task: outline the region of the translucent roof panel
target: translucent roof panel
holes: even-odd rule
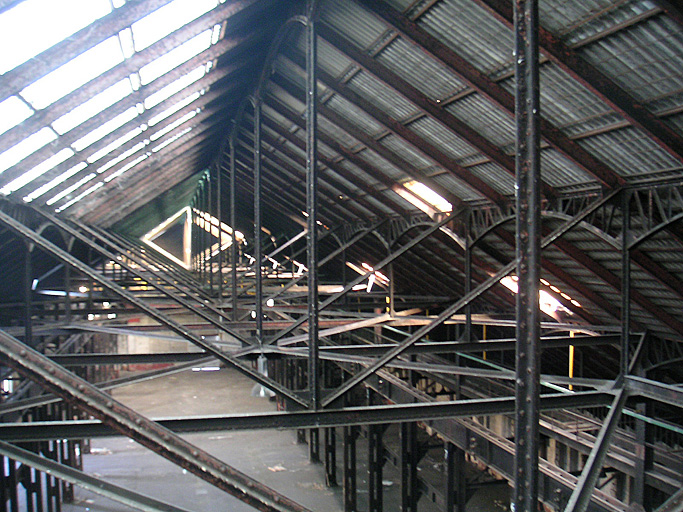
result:
[[[71,193],[72,192],[93,179],[98,175],[95,173],[90,173],[76,183],[65,189],[61,192],[48,200],[46,204],[50,206],[54,204]]]
[[[139,70],[139,74],[142,84],[145,85],[149,83],[210,47],[213,30],[209,29],[190,39],[167,53],[144,66]]]
[[[219,2],[215,0],[176,0],[132,24],[135,51],[139,51],[147,47],[217,6]]]
[[[73,143],[73,147],[76,151],[80,151],[101,139],[121,126],[138,116],[138,112],[137,107],[133,106],[102,125],[85,136]]]
[[[154,133],[149,137],[151,141],[155,141],[169,133],[174,129],[193,118],[198,114],[198,110],[194,110],[183,116],[159,131]]]
[[[30,117],[34,112],[28,105],[17,96],[11,96],[0,103],[0,135]]]
[[[173,114],[191,103],[199,98],[202,94],[202,92],[196,92],[181,100],[167,109],[158,114],[150,119],[148,123],[150,127],[155,125],[162,121]]]
[[[45,127],[32,135],[28,137],[6,151],[0,154],[0,173],[2,173],[47,144],[57,139],[57,135],[49,128]]]
[[[41,163],[23,174],[18,178],[9,183],[0,190],[0,193],[7,195],[19,189],[52,169],[74,155],[74,151],[69,148],[64,148]]]
[[[0,47],[13,50],[0,52],[0,74],[3,74],[42,52],[101,17],[111,12],[111,5],[109,0],[26,0],[0,14]]]
[[[144,100],[144,106],[148,109],[153,107],[202,78],[206,73],[206,66],[201,66],[197,68],[151,95]]]
[[[87,158],[88,163],[93,163],[101,159],[107,155],[127,142],[141,134],[143,131],[143,127],[137,127],[109,144],[103,148],[94,153]]]
[[[40,109],[44,108],[115,66],[123,61],[123,54],[117,37],[111,37],[63,65],[25,88],[20,94],[35,108]]]
[[[81,124],[133,92],[130,80],[126,78],[103,91],[56,120],[52,123],[52,127],[61,135]]]
[[[26,203],[37,199],[79,172],[87,167],[86,162],[80,162],[80,163],[66,171],[46,184],[40,187],[23,198]]]

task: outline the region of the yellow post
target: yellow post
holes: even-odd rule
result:
[[[570,345],[569,348],[569,377],[572,378],[574,377],[574,359],[575,349],[574,345]],[[574,338],[575,333],[573,332],[575,331],[570,331],[570,338]],[[573,386],[571,383],[569,386],[569,390],[573,390]]]
[[[482,341],[485,341],[487,338],[487,326],[484,324],[483,326]],[[483,360],[487,360],[487,354],[485,350],[483,353]]]

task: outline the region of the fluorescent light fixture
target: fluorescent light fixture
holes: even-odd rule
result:
[[[141,127],[137,127],[109,144],[103,148],[94,153],[87,158],[87,162],[91,164],[99,160],[104,157],[111,152],[120,147],[127,142],[134,138],[143,133],[143,129]]]
[[[71,148],[65,148],[23,174],[0,189],[0,193],[7,195],[16,191],[49,171],[75,154]]]
[[[136,22],[132,26],[135,43],[135,49],[139,51],[147,47],[200,16],[214,8],[219,3],[215,0],[176,0],[160,8]]]
[[[102,187],[104,185],[103,181],[92,186],[85,191],[62,206],[56,209],[56,213],[60,213],[79,201],[88,195]]]
[[[202,78],[206,73],[205,65],[202,65],[157,91],[144,100],[144,104],[147,109],[149,109],[153,107]]]
[[[101,17],[112,11],[108,0],[34,0],[26,0],[0,14],[0,47],[12,50],[0,52],[0,74],[3,74],[42,52]]]
[[[192,38],[141,68],[139,72],[141,83],[145,85],[151,82],[175,68],[208,48],[211,44],[211,30],[209,29]]]
[[[0,174],[4,172],[49,143],[57,139],[57,136],[54,131],[47,127],[45,127],[26,138],[6,151],[0,154]]]
[[[87,162],[80,162],[80,163],[66,171],[60,175],[23,198],[24,201],[29,202],[34,200],[51,190],[82,170],[87,167]]]
[[[96,177],[98,175],[95,173],[91,173],[77,182],[58,194],[47,201],[46,204],[50,206],[54,204],[66,196],[86,183],[87,183]]]
[[[116,116],[88,134],[73,143],[72,146],[76,151],[81,151],[96,142],[134,118],[138,116],[138,112],[136,107],[131,107],[122,113]]]
[[[11,96],[0,103],[0,134],[4,133],[22,122],[33,115],[34,111],[23,101],[17,96]]]
[[[173,114],[191,103],[197,99],[202,95],[203,91],[199,91],[192,94],[186,97],[170,107],[150,119],[148,123],[150,127],[155,125],[162,121]]]
[[[42,109],[75,90],[123,61],[123,57],[117,36],[106,40],[76,57],[62,66],[32,83],[21,91],[21,95],[36,109]]]
[[[199,111],[195,110],[186,114],[161,130],[149,136],[150,141],[155,141],[162,137],[184,123],[195,117]]]
[[[129,79],[124,79],[111,86],[59,118],[52,123],[52,127],[61,135],[67,132],[96,115],[133,92]]]

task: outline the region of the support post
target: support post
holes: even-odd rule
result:
[[[216,207],[217,209],[216,214],[218,221],[218,253],[217,257],[218,273],[217,294],[218,292],[218,303],[221,304],[223,296],[223,264],[222,241],[223,237],[222,220],[222,170],[220,164],[216,166]]]
[[[384,457],[384,447],[382,439],[386,426],[379,424],[373,424],[368,426],[368,483],[369,503],[368,508],[369,512],[383,512],[383,468],[385,460]]]
[[[71,284],[71,267],[68,265],[64,265],[64,276],[65,298],[64,306],[65,308],[65,322],[69,325],[71,322],[72,317],[71,304],[71,298],[70,294]]]
[[[540,112],[539,89],[538,21],[538,0],[516,0],[515,5],[516,118],[517,247],[516,254],[518,264],[517,325],[515,441],[514,503],[516,512],[534,512],[538,510],[538,479],[540,363],[539,359],[540,317],[538,295],[539,291],[541,239],[540,198],[540,148],[538,123]]]
[[[418,480],[418,473],[417,466],[420,458],[418,452],[419,449],[417,441],[417,425],[415,422],[401,423],[400,439],[401,447],[401,479],[402,483],[401,490],[401,512],[417,512],[417,505],[419,497]]]
[[[32,271],[31,258],[32,254],[31,249],[31,244],[25,241],[24,246],[25,259],[24,257],[24,292],[23,294],[25,303],[24,306],[24,343],[29,346],[31,346],[33,341],[32,330]]]
[[[620,378],[624,380],[628,373],[629,361],[630,333],[630,312],[631,264],[629,247],[630,243],[630,202],[631,194],[626,189],[622,194],[622,284],[622,304],[621,313],[622,333],[620,363]]]
[[[306,93],[306,168],[307,231],[308,303],[308,336],[309,356],[308,363],[310,402],[310,408],[317,411],[320,407],[321,389],[320,383],[319,338],[318,267],[318,232],[317,228],[318,214],[317,137],[317,84],[316,77],[317,39],[315,22],[313,18],[315,0],[307,0],[307,22],[306,31],[307,45],[306,64],[307,68]],[[318,430],[313,428],[310,434],[309,457],[312,462],[320,461]]]
[[[208,267],[209,291],[212,297],[214,285],[212,247],[213,246],[212,223],[210,217],[212,214],[212,182],[211,173],[207,171],[206,208],[207,217],[205,227],[208,227],[207,235],[208,245],[207,259]]]
[[[446,440],[445,445],[446,481],[446,512],[465,512],[467,487],[466,483],[465,466],[465,452],[454,444]]]
[[[238,253],[237,248],[236,225],[236,176],[235,161],[236,157],[235,152],[235,138],[237,135],[237,127],[233,125],[233,130],[230,136],[229,142],[230,160],[230,180],[229,184],[230,192],[230,221],[232,233],[231,234],[232,239],[231,250],[231,292],[232,314],[232,319],[235,323],[238,319],[237,296],[237,263]]]
[[[324,429],[324,462],[326,481],[327,487],[335,487],[338,485],[337,480],[336,457],[336,432],[335,427],[329,427]]]
[[[263,343],[263,314],[262,291],[262,239],[261,234],[262,230],[261,211],[261,128],[261,102],[260,98],[255,98],[254,103],[254,227],[255,261],[254,265],[255,273],[255,289],[256,339],[260,347]]]
[[[356,440],[358,431],[358,427],[354,426],[343,426],[343,444],[344,448],[343,469],[343,498],[344,512],[357,512],[356,464]]]

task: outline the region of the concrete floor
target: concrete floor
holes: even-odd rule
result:
[[[186,439],[250,476],[277,490],[286,496],[313,510],[334,512],[342,510],[342,497],[340,488],[330,489],[325,486],[322,465],[309,463],[306,445],[297,444],[295,432],[269,430],[195,434],[187,435]],[[93,454],[84,456],[84,470],[105,480],[192,511],[217,511],[244,512],[255,510],[229,495],[213,487],[127,438],[113,437],[94,439],[92,443]],[[233,370],[222,369],[214,372],[185,372],[117,389],[113,394],[118,400],[151,418],[190,416],[198,414],[229,414],[274,411],[276,405],[265,398],[251,397],[252,382]],[[77,488],[75,504],[63,506],[64,512],[100,511],[105,512],[129,511],[129,507]]]
[[[297,443],[295,431],[266,430],[210,433],[186,435],[186,439],[250,476],[314,511],[339,512],[343,511],[341,487],[330,488],[326,486],[322,464],[309,463],[307,445]],[[246,512],[254,509],[194,476],[127,438],[112,437],[92,439],[92,453],[84,456],[84,471],[105,480],[191,511],[217,511]],[[275,404],[267,399],[251,396],[252,382],[234,370],[223,368],[218,371],[188,371],[120,388],[114,391],[115,398],[151,418],[276,411]],[[63,512],[120,512],[134,509],[76,487],[74,503],[63,505]],[[468,505],[468,512],[504,512],[509,492],[503,487],[499,490],[488,489],[475,495]],[[384,468],[384,511],[400,511],[400,473],[388,462]],[[361,436],[357,442],[357,466],[358,510],[367,510],[367,440]],[[337,474],[340,484],[342,475],[341,430],[337,432]],[[419,512],[436,512],[440,510],[426,496],[418,504]]]

